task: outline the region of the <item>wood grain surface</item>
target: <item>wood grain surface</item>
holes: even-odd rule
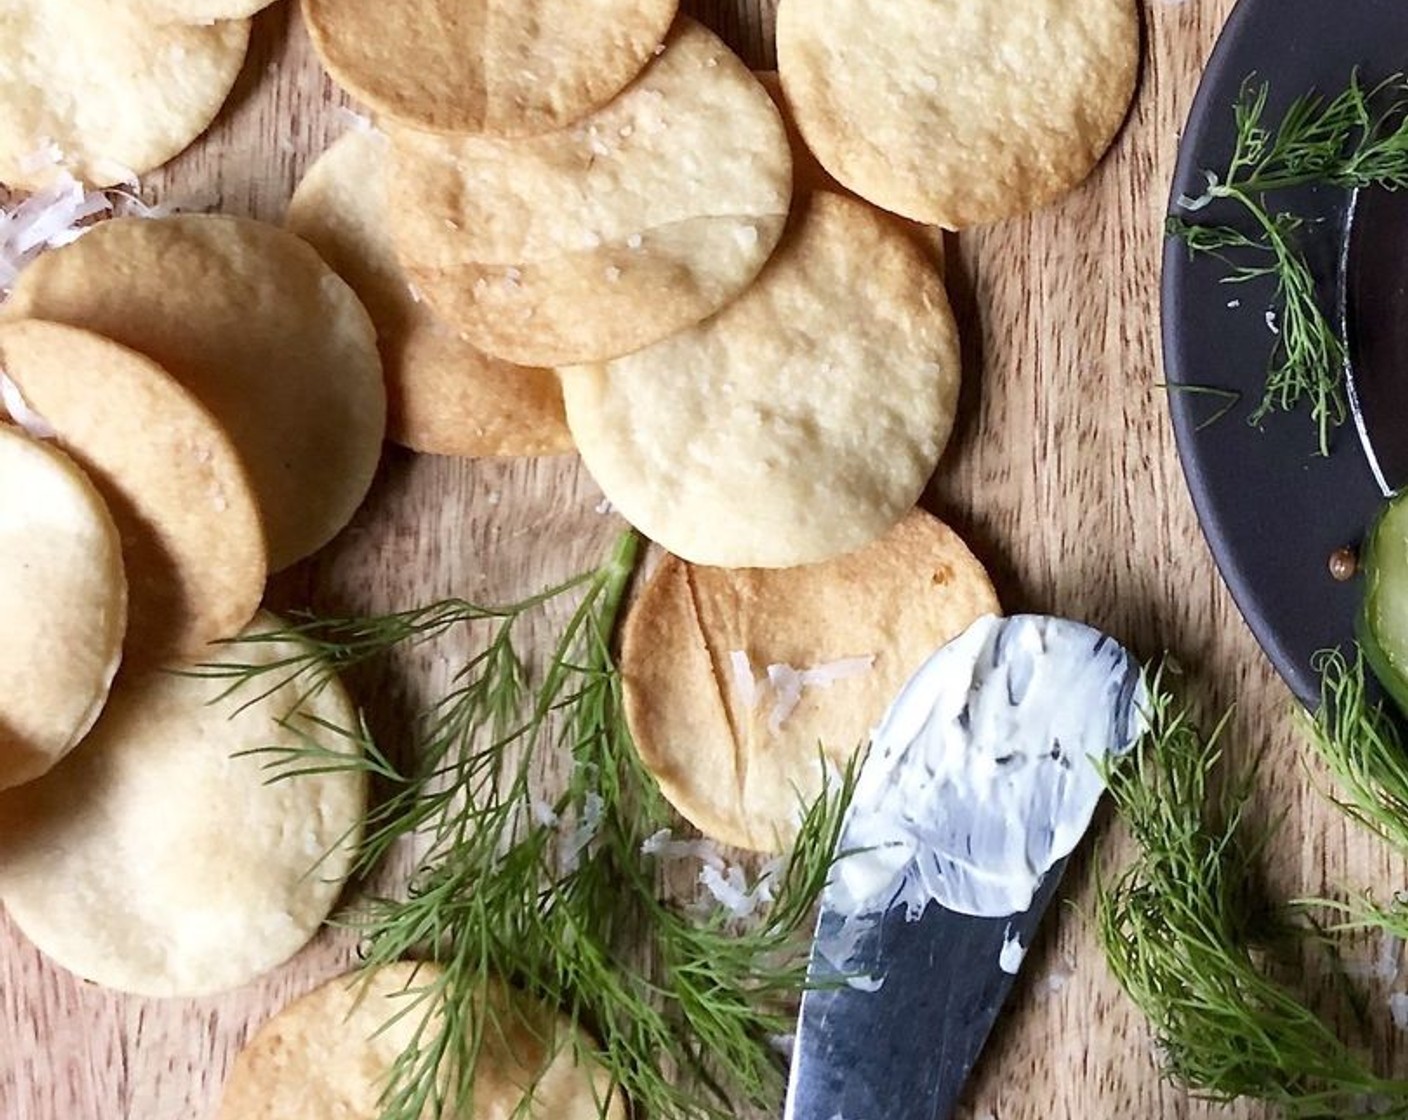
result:
[[[1073,615],[1122,637],[1144,657],[1170,650],[1187,668],[1190,687],[1212,708],[1238,703],[1228,750],[1235,758],[1266,750],[1257,802],[1259,821],[1285,816],[1268,850],[1268,887],[1276,897],[1404,885],[1405,866],[1327,807],[1303,761],[1290,698],[1247,632],[1211,562],[1180,474],[1162,395],[1157,296],[1161,222],[1179,134],[1201,70],[1233,0],[1143,0],[1144,62],[1137,102],[1112,153],[1084,188],[1042,213],[950,239],[949,280],[967,341],[966,389],[958,429],[928,503],[958,528],[993,571],[1006,607]],[[327,934],[287,966],[244,991],[213,999],[163,1002],[122,997],[83,983],[45,962],[12,926],[0,918],[0,1120],[206,1120],[235,1051],[269,1013],[351,964],[355,949],[346,936]],[[450,593],[495,599],[522,594],[597,561],[621,524],[595,511],[601,496],[575,458],[497,463],[442,460],[390,450],[370,501],[340,540],[276,586],[273,599],[353,612],[403,607]],[[1055,907],[973,1083],[967,1115],[976,1120],[1081,1120],[1263,1115],[1258,1109],[1194,1103],[1159,1079],[1150,1037],[1104,968],[1089,918],[1093,860],[1118,864],[1122,840],[1105,819],[1066,879],[1067,906]],[[295,10],[285,0],[258,16],[250,59],[234,97],[207,138],[144,185],[165,201],[217,201],[222,210],[277,221],[303,167],[348,125],[341,96],[313,60]],[[442,677],[457,651],[443,648],[353,683],[383,744],[403,734],[407,713]],[[756,67],[772,66],[772,0],[716,0],[688,5]],[[1399,1057],[1383,999],[1395,984],[1376,981],[1371,1034],[1382,1069]],[[1378,947],[1364,943],[1353,950],[1370,962]]]

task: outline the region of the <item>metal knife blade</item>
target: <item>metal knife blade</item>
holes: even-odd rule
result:
[[[1105,787],[1101,764],[1130,750],[1144,731],[1147,696],[1138,662],[1113,639],[1081,623],[1044,616],[983,617],[932,655],[905,684],[873,734],[842,829],[840,855],[823,900],[809,966],[809,990],[803,995],[785,1109],[786,1120],[945,1120],[951,1115],[1057,887],[1069,856],[1088,829]]]
[[[1340,329],[1346,344],[1346,384],[1351,415],[1375,482],[1386,497],[1391,497],[1408,484],[1408,312],[1408,251],[1408,191],[1357,189],[1351,197],[1340,266]]]
[[[949,1118],[1017,976],[998,966],[1004,945],[1016,937],[1024,947],[1032,943],[1043,914],[1056,892],[1067,862],[1063,859],[1047,873],[1028,911],[1008,918],[980,918],[957,914],[932,902],[918,921],[909,921],[901,905],[863,933],[847,972],[868,971],[882,981],[881,993],[849,987],[840,971],[821,954],[814,954],[810,980],[819,987],[803,995],[785,1114],[786,1120],[938,1120]],[[824,909],[818,927],[818,941],[838,936],[843,919]]]

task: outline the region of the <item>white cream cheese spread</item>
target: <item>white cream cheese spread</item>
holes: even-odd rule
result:
[[[902,905],[915,920],[932,901],[960,914],[998,918],[1025,912],[1045,874],[1076,846],[1088,825],[1105,786],[1102,763],[1131,749],[1142,731],[1145,699],[1139,664],[1114,640],[1083,624],[1044,616],[985,617],[934,654],[907,683],[873,735],[843,832],[840,858],[825,902],[830,909],[857,919]]]

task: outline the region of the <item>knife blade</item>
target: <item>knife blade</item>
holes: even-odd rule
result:
[[[1408,192],[1365,188],[1351,194],[1340,264],[1340,331],[1346,342],[1346,386],[1349,411],[1374,480],[1384,497],[1392,497],[1408,483],[1408,318],[1402,310],[1408,305],[1408,255],[1401,250],[1408,231]]]
[[[1115,640],[1079,623],[1039,616],[981,619],[937,653],[904,686],[874,734],[842,828],[841,851],[818,918],[789,1077],[784,1120],[947,1120],[1013,986],[1017,970],[1105,788],[1101,760],[1128,752],[1142,733],[1146,700],[1140,666]]]
[[[840,969],[823,955],[815,959],[801,1007],[785,1120],[933,1120],[951,1115],[1018,974],[998,966],[1004,948],[1015,941],[1024,947],[1031,945],[1044,912],[1056,893],[1066,864],[1064,859],[1046,875],[1031,906],[1021,914],[1005,918],[984,918],[958,914],[932,902],[918,921],[910,921],[903,907],[892,908],[880,923],[863,932],[852,960],[854,967],[881,980],[880,992],[854,988],[845,983],[853,968]],[[817,931],[818,940],[841,937],[843,918],[824,910]],[[886,1039],[884,1055],[877,1054],[877,1039]]]

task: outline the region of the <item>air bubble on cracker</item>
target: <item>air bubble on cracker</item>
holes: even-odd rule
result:
[[[634,251],[642,248],[643,244],[643,238],[641,234],[633,234],[628,238],[626,243],[628,248]]]
[[[617,283],[621,279],[622,271],[619,267],[613,266],[608,266],[605,271],[605,275],[608,282],[613,283]]]
[[[741,248],[750,249],[757,245],[759,237],[756,227],[749,225],[743,225],[735,228],[734,233],[735,240]]]

